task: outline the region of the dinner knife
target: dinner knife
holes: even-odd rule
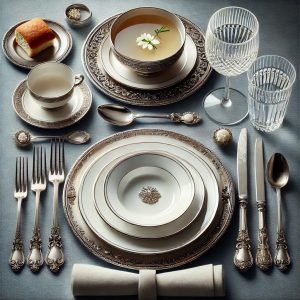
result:
[[[247,129],[243,128],[240,133],[238,144],[237,155],[237,169],[238,185],[239,207],[239,228],[234,259],[234,263],[236,267],[242,271],[247,271],[253,264],[253,258],[251,252],[251,242],[249,236],[247,222],[247,199],[248,195],[247,188]]]
[[[266,205],[265,196],[265,186],[264,182],[265,174],[264,170],[263,147],[263,142],[261,138],[257,138],[255,144],[255,177],[256,197],[257,209],[258,207],[259,221],[258,243],[256,257],[255,261],[258,267],[263,270],[268,270],[272,265],[272,258],[269,245],[268,236],[265,219],[265,209]]]

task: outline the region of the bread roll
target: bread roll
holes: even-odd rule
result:
[[[33,57],[37,55],[42,51],[47,48],[53,45],[53,42],[55,38],[55,35],[52,29],[40,18],[35,18],[31,20],[22,24],[15,29],[15,33],[16,41],[25,51],[29,57]]]

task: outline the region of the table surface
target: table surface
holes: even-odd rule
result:
[[[300,299],[300,233],[300,205],[299,196],[300,192],[299,175],[300,164],[299,151],[300,110],[299,99],[299,81],[296,81],[283,126],[273,133],[264,134],[255,130],[247,120],[240,124],[232,127],[234,142],[230,147],[221,149],[213,141],[212,137],[214,130],[219,127],[203,115],[204,120],[201,125],[193,127],[163,123],[138,123],[130,128],[160,128],[175,131],[195,138],[216,153],[230,172],[236,185],[236,146],[241,128],[246,127],[249,133],[249,214],[249,229],[255,250],[257,245],[258,217],[254,194],[254,182],[253,155],[255,138],[261,136],[265,144],[265,161],[274,152],[282,152],[290,163],[290,180],[283,193],[286,232],[292,261],[292,268],[284,274],[274,267],[268,272],[263,272],[255,266],[246,273],[241,273],[232,265],[238,226],[238,209],[235,210],[230,226],[224,235],[212,249],[192,263],[185,266],[189,267],[211,263],[225,265],[226,293],[228,299]],[[17,204],[13,197],[14,183],[14,162],[17,155],[31,155],[31,150],[17,149],[12,138],[12,134],[22,128],[37,134],[65,133],[69,130],[84,129],[91,133],[93,142],[98,141],[120,130],[104,122],[97,114],[96,109],[98,105],[106,103],[119,103],[98,92],[86,78],[93,94],[93,104],[90,111],[84,119],[70,128],[62,130],[42,130],[28,125],[18,118],[11,105],[11,98],[16,85],[27,76],[28,71],[15,67],[1,53],[0,58],[1,98],[0,123],[1,149],[0,164],[1,168],[0,191],[0,299],[73,299],[70,286],[71,272],[74,263],[82,263],[99,265],[111,268],[115,267],[96,258],[85,249],[73,234],[67,223],[60,203],[60,219],[66,259],[66,264],[59,274],[53,275],[46,266],[39,274],[32,274],[28,267],[24,268],[20,274],[13,274],[8,265],[8,261],[15,224]],[[232,5],[242,6],[252,11],[257,17],[260,23],[260,46],[259,55],[268,54],[276,54],[287,58],[295,65],[299,75],[299,2],[295,0],[252,1],[206,0],[173,0],[166,1],[152,0],[150,5],[164,8],[186,17],[205,30],[210,16],[219,8]],[[137,6],[150,6],[147,0],[134,1],[108,0],[97,1],[87,0],[81,1],[93,10],[93,22],[87,27],[75,30],[67,26],[64,16],[65,7],[75,1],[63,0],[45,1],[39,0],[2,0],[0,4],[0,37],[11,27],[22,20],[38,16],[55,20],[66,26],[72,34],[74,43],[71,53],[64,62],[73,68],[76,73],[84,73],[81,61],[81,51],[84,40],[94,26],[111,16]],[[136,111],[145,112],[200,111],[203,98],[211,89],[224,85],[224,78],[214,72],[203,88],[192,96],[182,102],[165,107],[153,108],[145,108],[135,107]],[[45,252],[52,215],[52,187],[49,183],[49,188],[42,196],[41,218],[42,222],[41,231]],[[267,224],[270,236],[270,243],[273,255],[276,236],[276,206],[274,190],[266,182],[267,211]],[[34,208],[34,194],[30,192],[29,197],[23,204],[23,229],[26,253],[33,226]],[[68,169],[88,145],[66,145],[66,165]],[[247,89],[247,82],[245,74],[232,79],[232,86],[246,93]],[[134,297],[127,297],[123,299],[137,299]]]

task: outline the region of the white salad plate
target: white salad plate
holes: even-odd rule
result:
[[[199,257],[213,246],[225,232],[232,218],[235,201],[235,197],[232,179],[219,158],[201,143],[186,136],[170,131],[155,129],[140,129],[127,131],[115,134],[95,144],[85,151],[75,162],[66,178],[63,193],[63,203],[66,216],[70,226],[76,236],[88,250],[98,257],[113,264],[128,268],[136,269],[151,268],[158,270],[173,268],[187,263]],[[190,164],[189,170],[194,178],[192,168],[200,173],[207,193],[202,207],[199,214],[191,224],[180,232],[168,237],[153,239],[142,239],[129,236],[119,232],[107,224],[99,214],[94,206],[93,191],[95,182],[102,170],[108,172],[112,166],[108,166],[111,162],[128,154],[142,151],[166,153],[181,161],[186,167]],[[93,224],[88,223],[82,213],[82,204],[88,208],[89,218]]]
[[[137,154],[128,154],[114,160],[104,168],[97,178],[94,187],[94,196],[96,209],[101,216],[110,226],[119,231],[128,235],[140,238],[159,238],[172,235],[182,230],[191,224],[198,215],[203,205],[205,198],[205,191],[203,182],[201,177],[195,169],[189,165],[185,166],[189,167],[195,186],[195,195],[191,204],[181,216],[169,223],[162,225],[153,227],[149,226],[144,227],[129,223],[120,218],[112,212],[105,199],[104,183],[112,168],[125,158],[134,156]],[[94,215],[89,213],[90,207],[82,201],[81,204],[82,213],[88,224],[93,225],[93,220],[88,219],[91,215],[92,219]],[[160,155],[166,155],[168,154],[157,152]],[[185,162],[181,162],[184,166]]]
[[[188,152],[184,149],[168,144],[162,142],[140,142],[135,143],[133,142],[127,145],[123,145],[107,152],[97,158],[87,169],[85,173],[83,174],[78,193],[78,199],[82,214],[85,220],[93,231],[106,242],[126,251],[130,252],[148,254],[161,253],[171,251],[184,246],[192,242],[202,234],[212,223],[217,213],[220,202],[218,183],[214,174],[207,164],[200,158],[197,160]],[[110,226],[101,218],[94,206],[94,198],[91,192],[98,174],[105,168],[108,163],[117,158],[127,154],[136,154],[142,151],[162,151],[169,154],[176,153],[175,157],[187,162],[191,162],[202,178],[204,178],[204,184],[207,195],[207,206],[202,210],[200,214],[189,227],[181,231],[174,235],[160,239],[137,239],[121,233]]]
[[[189,35],[187,35],[184,50],[178,61],[173,64],[166,70],[162,72],[156,73],[154,75],[144,76],[139,74],[129,67],[121,63],[116,57],[112,51],[109,36],[105,38],[100,49],[99,56],[99,65],[101,65],[109,76],[118,82],[129,87],[144,90],[160,90],[174,85],[187,77],[194,67],[197,59],[197,50],[195,44]]]
[[[4,36],[2,43],[2,47],[5,55],[12,63],[18,66],[23,68],[30,69],[34,67],[38,64],[49,61],[54,61],[59,62],[65,59],[71,50],[72,48],[72,37],[68,30],[62,25],[54,21],[45,19],[45,21],[48,25],[54,32],[55,36],[53,46],[46,49],[33,58],[29,57],[25,51],[18,45],[15,39],[15,29],[20,25],[28,21],[28,20],[23,21],[15,25],[8,30]]]
[[[124,160],[115,165],[108,175],[104,184],[106,200],[109,206],[114,213],[126,222],[137,225],[153,227],[169,223],[181,216],[189,207],[194,197],[194,184],[193,179],[187,168],[178,161],[169,156],[158,153],[138,153],[129,157],[125,157]],[[101,207],[96,200],[99,211],[101,211]]]
[[[46,109],[40,106],[33,98],[30,94],[27,88],[26,79],[19,84],[14,92],[12,99],[12,103],[15,111],[20,118],[27,123],[37,127],[43,128],[56,129],[63,128],[74,124],[84,117],[91,107],[92,101],[92,94],[87,84],[83,82],[79,85],[74,87],[73,96],[67,104],[61,107],[53,109]]]

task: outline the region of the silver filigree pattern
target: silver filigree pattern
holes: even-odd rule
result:
[[[98,54],[103,40],[109,32],[113,21],[119,16],[116,15],[96,26],[88,36],[83,46],[82,57],[83,64],[89,78],[96,87],[105,94],[115,99],[129,104],[141,106],[159,106],[174,103],[182,100],[193,94],[205,83],[212,71],[212,69],[206,58],[204,43],[205,43],[204,34],[196,25],[183,17],[179,16],[185,27],[187,33],[192,39],[196,46],[198,55],[196,65],[189,75],[182,81],[174,86],[156,91],[145,91],[136,89],[132,89],[116,82],[107,75],[101,65],[99,65]]]
[[[74,204],[74,202],[76,198],[76,191],[74,187],[75,186],[70,186],[67,193],[67,197],[70,203],[70,204]]]
[[[272,257],[270,251],[268,239],[267,229],[265,227],[261,229],[259,229],[258,240],[258,245],[256,257],[256,264],[260,269],[264,270],[268,270],[272,265]]]
[[[140,193],[139,194],[139,198],[145,203],[150,204],[154,204],[158,202],[161,197],[161,195],[157,189],[150,186],[146,186],[148,187],[143,187]]]
[[[37,230],[35,230],[32,237],[30,241],[30,252],[35,254],[31,256],[29,255],[27,259],[27,263],[30,268],[32,272],[38,272],[43,264],[42,247],[42,242],[40,234],[40,228],[37,228]]]
[[[9,264],[14,272],[19,272],[22,268],[24,266],[25,260],[23,250],[23,242],[21,238],[21,235],[19,231],[17,231],[14,239],[12,247],[11,256],[9,260]]]

